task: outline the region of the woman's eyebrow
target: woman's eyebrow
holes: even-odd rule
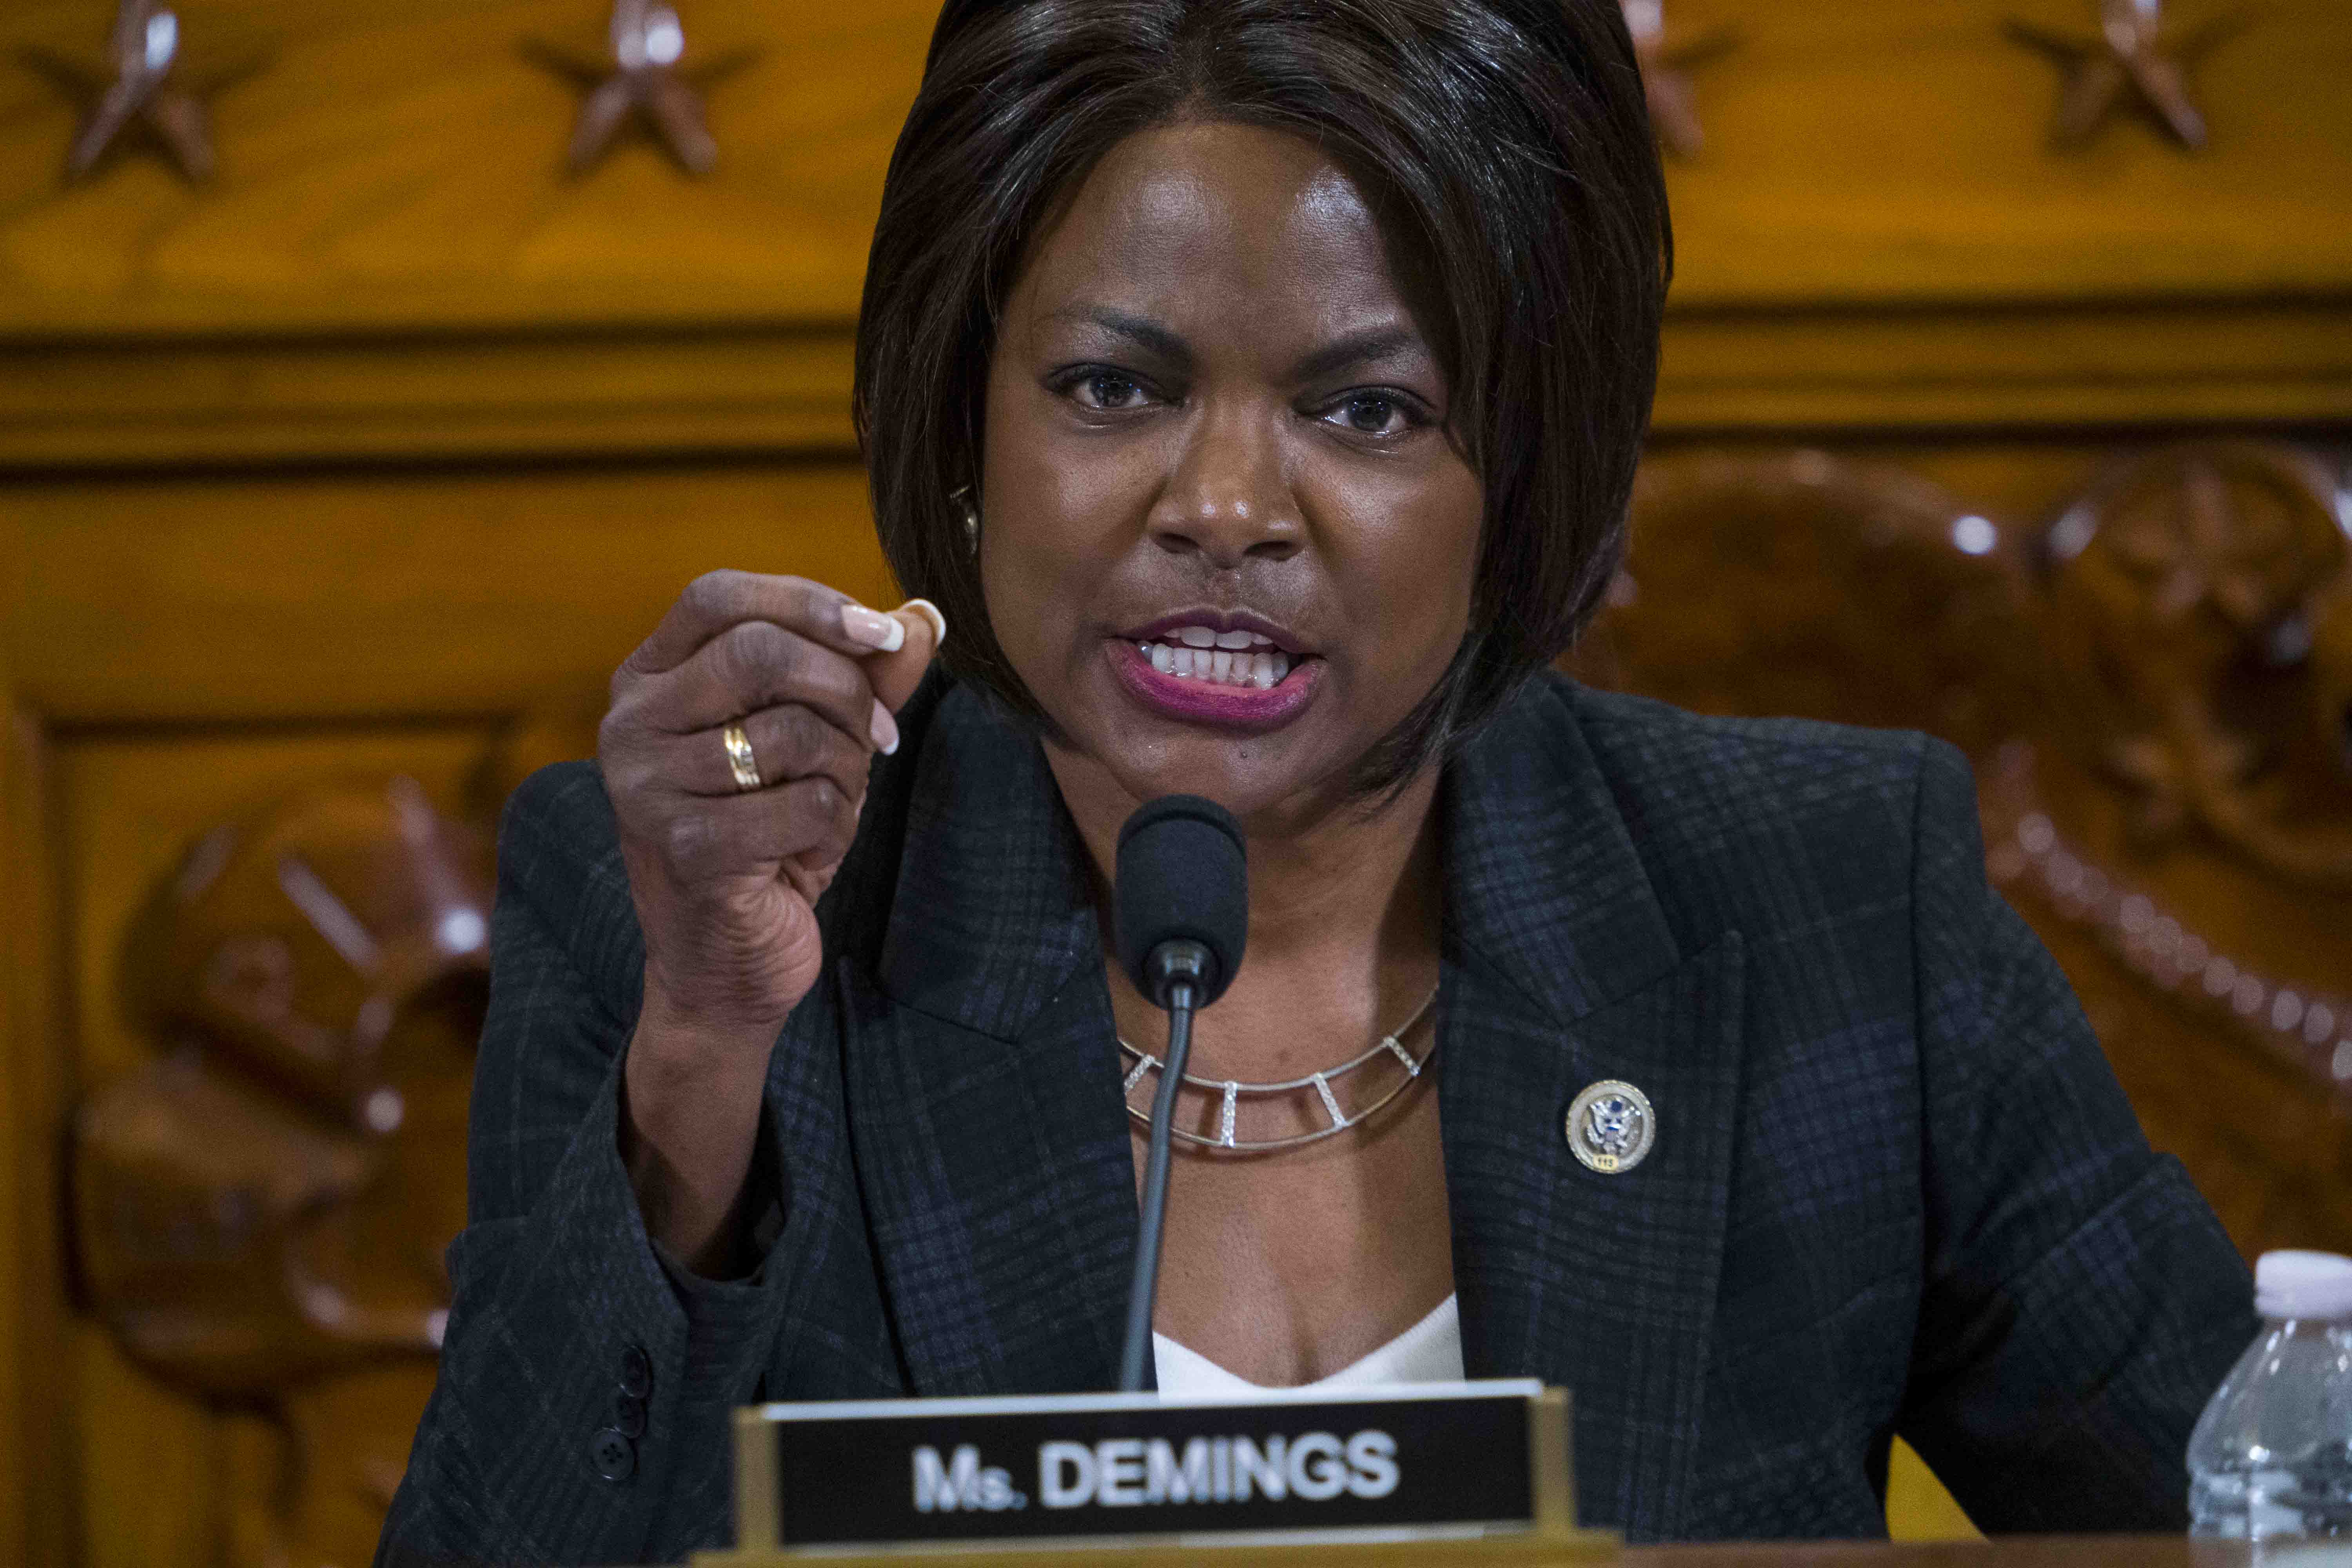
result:
[[[1428,352],[1419,334],[1410,324],[1390,321],[1365,327],[1343,335],[1306,353],[1291,366],[1290,378],[1295,384],[1306,384],[1361,365]],[[1101,330],[1126,340],[1180,369],[1191,369],[1197,356],[1181,336],[1156,321],[1106,305],[1073,306],[1054,311],[1049,319]]]
[[[1051,319],[1097,327],[1129,341],[1148,352],[1181,368],[1190,368],[1195,357],[1188,344],[1177,333],[1151,320],[1103,305],[1087,307],[1070,307],[1054,312]]]
[[[1418,333],[1406,324],[1391,323],[1365,328],[1344,335],[1305,354],[1292,368],[1291,380],[1304,384],[1356,366],[1393,359],[1409,353],[1426,353]]]

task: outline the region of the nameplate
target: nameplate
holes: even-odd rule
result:
[[[1504,1536],[1567,1539],[1574,1523],[1564,1393],[1517,1380],[1268,1394],[1240,1400],[1115,1394],[761,1405],[737,1412],[738,1554],[834,1553],[968,1546],[1078,1547],[1154,1542],[1202,1545]]]

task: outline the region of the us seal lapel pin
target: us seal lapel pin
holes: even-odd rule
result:
[[[1572,1101],[1564,1122],[1565,1140],[1580,1163],[1596,1173],[1613,1175],[1630,1171],[1645,1158],[1654,1142],[1656,1124],[1653,1106],[1642,1090],[1628,1082],[1608,1079],[1590,1084]]]

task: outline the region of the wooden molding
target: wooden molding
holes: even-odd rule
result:
[[[2313,423],[2352,419],[2352,289],[2341,297],[1909,306],[1827,305],[1801,310],[1694,307],[1669,312],[1654,429],[1669,436],[1813,430],[1854,435],[1956,427],[2017,429],[2248,423]]]
[[[0,474],[165,468],[246,469],[280,465],[814,455],[850,458],[851,326],[754,321],[594,331],[551,326],[528,332],[220,334],[151,340],[0,333]],[[1954,307],[1678,308],[1668,319],[1654,427],[1662,435],[1792,431],[1867,432],[1970,426],[2019,428],[2209,422],[2302,424],[2352,419],[2352,293],[2325,299]]]
[[[0,1443],[0,1557],[41,1568],[76,1561],[75,1513],[58,1502],[72,1496],[73,1450],[79,1426],[71,1405],[68,1310],[59,1224],[58,1151],[70,1094],[60,935],[52,917],[61,901],[55,805],[49,795],[49,736],[39,714],[21,706],[9,684],[5,649],[0,651],[0,1263],[7,1280],[0,1294],[0,1415],[6,1436]]]
[[[848,330],[747,322],[646,330],[382,335],[212,335],[184,340],[0,336],[0,470],[238,467],[353,461],[417,464],[485,458],[567,459],[691,453],[851,452],[849,412],[851,339]]]

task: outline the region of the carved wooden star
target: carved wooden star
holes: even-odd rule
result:
[[[1736,46],[1738,38],[1735,29],[1718,28],[1697,38],[1671,47],[1666,44],[1663,0],[1622,0],[1623,13],[1635,47],[1652,121],[1659,140],[1668,152],[1684,158],[1696,157],[1703,151],[1706,138],[1696,110],[1688,68],[1719,57]]]
[[[686,44],[677,13],[658,0],[614,0],[610,24],[610,60],[584,61],[552,46],[532,40],[524,47],[533,58],[586,89],[566,156],[566,170],[576,177],[596,166],[631,116],[641,114],[681,168],[693,174],[706,174],[715,163],[719,149],[705,122],[700,90],[753,58],[754,51],[742,50],[687,70],[679,66]]]
[[[2242,26],[2242,17],[2220,17],[2168,44],[2164,37],[2163,0],[2100,0],[2101,32],[2089,37],[2057,33],[2012,17],[2005,28],[2011,38],[2053,58],[2065,75],[2051,137],[2053,147],[2068,151],[2086,144],[2115,110],[2128,104],[2151,116],[2185,148],[2200,151],[2209,142],[2208,124],[2188,91],[2188,74],[2207,52]]]
[[[85,108],[83,118],[65,163],[68,179],[85,176],[132,128],[143,126],[190,181],[203,181],[212,174],[216,163],[203,99],[260,67],[257,58],[219,72],[192,88],[182,88],[173,79],[183,48],[177,15],[152,0],[121,0],[109,47],[110,77],[94,74],[77,62],[37,49],[26,50],[23,58]]]

